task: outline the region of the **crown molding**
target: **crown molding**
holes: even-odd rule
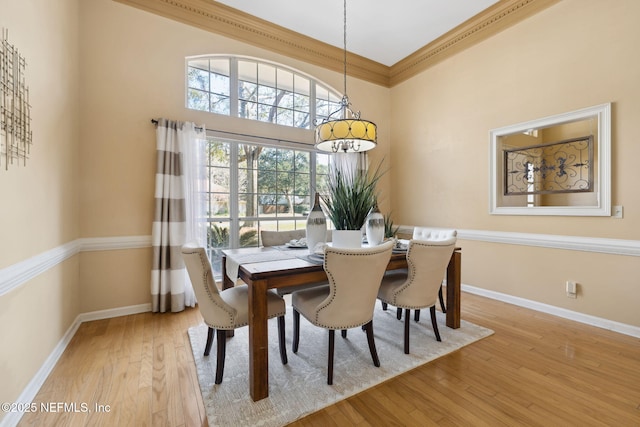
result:
[[[287,29],[212,0],[113,0],[131,6],[195,27],[338,72],[344,73],[344,53],[341,49]],[[390,67],[352,53],[347,54],[347,75],[387,87],[391,87],[418,74],[426,69],[560,1],[561,0],[500,0],[495,4],[429,44]]]
[[[390,67],[390,86],[392,87],[410,78],[432,66],[520,22],[550,6],[559,2],[561,0],[501,0],[492,6],[458,26],[432,42]]]
[[[212,0],[113,0],[115,1],[211,32],[332,70],[340,73],[344,73],[344,50],[333,46],[261,19]],[[348,75],[389,88],[389,67],[355,54],[348,53],[347,58]]]

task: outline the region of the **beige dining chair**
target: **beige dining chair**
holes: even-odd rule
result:
[[[453,229],[440,229],[425,227],[415,227],[413,233],[413,240],[438,241],[446,240],[453,238],[457,238],[457,230]],[[443,296],[442,285],[441,285],[438,292],[438,296],[442,312],[446,314],[446,305]],[[420,311],[416,310],[414,315],[415,317],[415,321],[419,321]]]
[[[307,290],[297,291],[292,294],[292,303],[294,312],[293,352],[297,353],[299,345],[300,327],[300,315],[304,316],[311,324],[329,330],[327,384],[333,384],[333,373],[335,330],[340,330],[345,338],[347,329],[361,327],[366,331],[369,349],[375,366],[379,368],[380,364],[375,345],[373,330],[373,312],[379,286],[391,256],[393,241],[389,241],[374,247],[350,249],[336,248],[328,246],[325,250],[324,265],[329,281],[329,286],[319,287]]]
[[[216,332],[217,344],[217,359],[215,384],[220,384],[223,378],[226,347],[226,331],[246,326],[249,318],[248,288],[245,284],[219,291],[212,274],[211,265],[204,249],[196,244],[191,243],[182,246],[182,255],[196,295],[198,306],[208,330],[207,339],[203,356],[208,356],[212,345],[214,331]],[[285,317],[286,309],[284,299],[270,290],[267,295],[267,318],[278,317],[278,333],[280,354],[282,363],[288,364],[285,342]]]
[[[262,245],[266,247],[273,246],[277,246],[284,245],[292,240],[298,240],[306,237],[306,230],[302,229],[297,230],[279,231],[261,230],[261,239]]]
[[[298,240],[306,237],[306,230],[302,229],[303,230],[278,231],[261,230],[261,241],[263,246],[277,246],[284,245],[292,240]],[[331,242],[332,238],[332,230],[327,230],[327,242]]]
[[[298,240],[306,236],[306,230],[300,230],[278,231],[261,230],[261,237],[262,245],[266,247],[273,246],[279,246],[284,245],[292,240]],[[318,286],[326,285],[329,283],[327,281],[275,289],[278,295],[283,296],[290,294],[298,290],[310,289],[310,288]],[[300,249],[291,249],[295,251]]]
[[[442,229],[423,227],[414,227],[412,239],[416,240],[433,241],[445,240],[457,237],[457,230],[451,229]],[[438,296],[442,312],[446,314],[446,306],[443,295],[442,284],[438,291]],[[414,315],[415,322],[419,321],[420,314],[420,310],[415,310]],[[397,317],[400,321],[402,314],[402,309],[398,308],[397,311]],[[387,309],[387,303],[382,303],[383,310]],[[407,275],[408,270],[404,268],[403,272]],[[396,274],[399,272],[392,272],[388,274]]]
[[[418,310],[430,307],[432,325],[437,341],[441,341],[436,320],[435,306],[438,298],[438,290],[441,284],[443,275],[455,247],[456,238],[451,238],[446,240],[430,241],[410,240],[407,254],[408,276],[401,272],[384,275],[377,296],[383,304],[389,304],[405,311],[404,339],[404,352],[409,355],[409,337],[410,309]]]

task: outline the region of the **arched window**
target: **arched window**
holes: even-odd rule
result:
[[[330,113],[339,109],[341,105],[341,95],[307,75],[282,65],[248,57],[212,55],[187,58],[187,95],[186,104],[187,108],[292,127],[311,129],[314,123],[327,117]]]
[[[208,252],[216,275],[220,274],[220,249],[256,246],[260,245],[260,231],[304,229],[315,190],[323,191],[334,155],[315,151],[312,146],[263,138],[259,135],[246,135],[234,134],[231,139],[222,131],[207,130],[207,146],[202,158],[206,175],[203,199],[206,203]],[[309,76],[282,65],[247,57],[213,55],[186,58],[186,106],[191,109],[304,129],[312,129],[316,120],[321,120],[341,107],[341,95]]]

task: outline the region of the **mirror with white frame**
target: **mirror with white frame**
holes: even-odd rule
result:
[[[491,130],[490,185],[490,214],[520,215],[611,216],[611,104],[607,103],[574,111]]]

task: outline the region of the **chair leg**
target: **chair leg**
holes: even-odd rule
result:
[[[294,353],[297,353],[298,349],[299,341],[299,333],[300,313],[296,310],[294,308],[293,313],[293,336],[292,349]]]
[[[205,344],[204,356],[209,356],[213,340],[214,329],[210,327],[208,329],[206,345]]]
[[[410,339],[409,341],[410,319],[410,309],[405,309],[404,335],[404,353],[409,355]]]
[[[420,309],[418,309],[414,311],[414,321],[417,322],[419,321],[420,315]]]
[[[346,338],[347,336],[347,331],[346,329],[342,329],[341,332],[342,338]]]
[[[373,320],[365,324],[365,328],[367,335],[367,339],[374,366],[380,367],[380,363],[377,352],[375,344],[373,329]]]
[[[402,310],[401,308],[397,308],[397,319],[400,320],[401,320],[402,316]]]
[[[286,365],[288,362],[285,339],[285,316],[278,316],[278,328],[279,346],[282,365]]]
[[[333,372],[334,352],[335,330],[331,329],[329,330],[328,353],[328,362],[327,385],[333,385]]]
[[[388,307],[388,306],[386,302],[382,302],[381,300],[382,308],[385,312],[386,311]]]
[[[221,384],[223,376],[224,370],[225,359],[226,347],[226,331],[219,329],[216,331],[217,345],[217,362],[216,371],[215,384]]]
[[[446,313],[446,307],[443,296],[442,284],[439,289],[439,293],[438,294],[441,308],[441,312]]]
[[[435,305],[430,308],[431,318],[433,328],[437,341],[441,341],[441,339],[438,328],[437,323],[436,316],[436,312]]]

